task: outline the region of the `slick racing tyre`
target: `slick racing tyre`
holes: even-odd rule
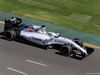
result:
[[[83,41],[81,39],[77,38],[76,38],[71,41],[73,41],[80,46],[83,47]]]
[[[6,40],[10,41],[15,39],[16,38],[16,34],[15,30],[11,29],[8,29],[10,30],[6,30],[4,33],[4,36]]]
[[[60,54],[64,55],[65,56],[69,56],[72,52],[72,47],[69,45],[63,45],[60,49]]]

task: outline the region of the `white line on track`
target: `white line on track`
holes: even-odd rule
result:
[[[37,62],[29,60],[24,60],[30,63],[36,64],[41,66],[45,66],[46,68],[47,65]]]
[[[29,75],[26,73],[21,71],[8,67],[7,68],[7,69],[12,71],[25,75]]]

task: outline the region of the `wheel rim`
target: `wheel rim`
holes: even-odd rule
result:
[[[69,49],[67,48],[63,48],[62,53],[62,54],[67,55],[71,54],[70,53]]]

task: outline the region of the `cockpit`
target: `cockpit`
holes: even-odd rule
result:
[[[61,35],[58,33],[50,32],[45,33],[50,37],[57,38]]]

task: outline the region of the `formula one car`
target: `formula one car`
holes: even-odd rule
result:
[[[91,54],[94,50],[93,48],[90,48],[83,45],[83,41],[78,38],[76,38],[72,40],[62,37],[61,37],[59,33],[49,32],[46,31],[45,26],[45,25],[40,26],[34,25],[30,25],[20,24],[22,21],[22,19],[18,18],[13,18],[9,20],[5,20],[4,33],[4,35],[5,39],[6,39],[10,41],[16,39],[18,37],[25,39],[28,41],[30,41],[30,42],[38,44],[42,46],[47,49],[49,48],[53,48],[55,46],[59,46],[60,48],[59,47],[60,54],[65,55],[63,56],[67,56],[71,55],[75,58],[82,59],[87,56]]]

